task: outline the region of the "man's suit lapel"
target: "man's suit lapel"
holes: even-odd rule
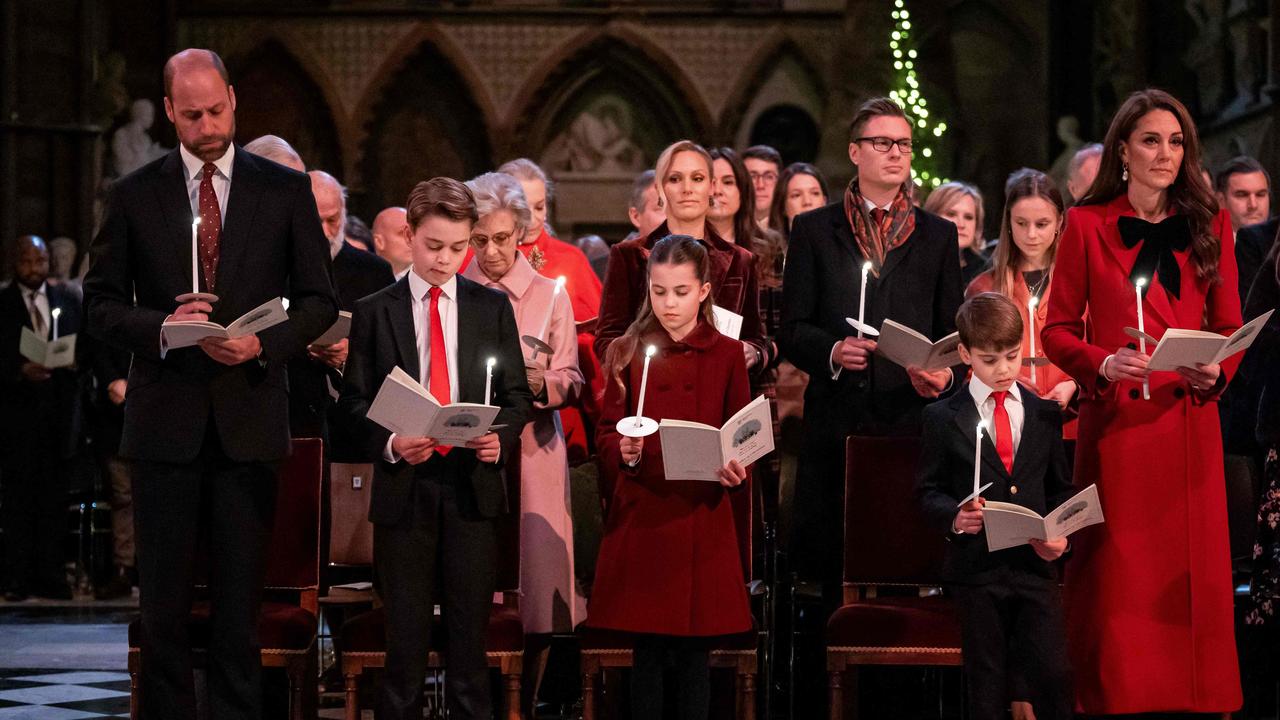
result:
[[[22,327],[35,331],[32,325],[30,309],[27,305],[24,289],[18,282],[14,281],[0,293],[0,311],[6,319],[11,316],[17,318],[22,318]]]
[[[850,256],[859,272],[864,259],[862,254],[857,245],[856,239],[842,209],[833,219],[835,243]]]
[[[159,176],[153,188],[156,202],[164,222],[164,233],[172,242],[172,252],[169,256],[175,261],[174,268],[175,277],[186,278],[177,286],[189,289],[191,285],[190,271],[192,259],[191,229],[193,218],[179,149],[169,153],[161,164]]]
[[[416,380],[421,380],[421,367],[417,347],[412,311],[412,300],[407,275],[396,283],[389,294],[389,302],[386,307],[387,317],[399,358],[399,367]]]
[[[459,401],[484,403],[487,399],[480,397],[483,393],[483,363],[477,358],[479,334],[479,328],[484,322],[492,323],[494,318],[485,319],[476,315],[477,305],[475,295],[479,289],[478,285],[460,275],[457,279],[457,295],[456,306],[458,335],[457,340],[457,361]],[[510,368],[503,368],[504,372],[512,372]]]
[[[243,258],[251,243],[248,237],[259,199],[265,191],[257,163],[250,154],[236,145],[234,152],[230,195],[227,200],[227,208],[219,241],[218,284],[214,291],[224,295],[235,286]]]

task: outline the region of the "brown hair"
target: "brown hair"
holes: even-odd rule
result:
[[[999,239],[992,257],[993,291],[1007,295],[1011,292],[1014,276],[1022,260],[1022,254],[1012,238],[1011,211],[1015,204],[1023,199],[1039,197],[1054,206],[1058,214],[1058,225],[1055,229],[1054,239],[1046,253],[1047,273],[1053,269],[1058,242],[1064,219],[1064,201],[1052,178],[1042,172],[1027,167],[1013,172],[1005,182],[1005,203],[1003,211]]]
[[[473,224],[478,221],[478,211],[474,194],[463,182],[447,177],[437,177],[417,183],[411,191],[405,204],[407,225],[414,230],[429,216],[441,217],[454,221],[468,220]]]
[[[830,195],[827,183],[818,168],[811,164],[803,162],[796,162],[787,166],[779,176],[771,204],[769,220],[769,227],[785,236],[790,233],[790,224],[785,215],[786,198],[789,184],[793,178],[799,175],[807,175],[816,179],[825,199],[830,200]]]
[[[623,388],[622,371],[630,365],[642,335],[658,325],[649,298],[648,277],[653,267],[658,264],[682,265],[692,264],[699,282],[704,284],[710,281],[710,260],[706,247],[696,239],[685,235],[668,235],[657,242],[650,252],[646,268],[646,280],[644,296],[636,318],[622,335],[610,343],[606,351],[603,366],[607,373]],[[702,320],[714,324],[712,297],[710,293],[702,302],[699,312]]]
[[[888,97],[875,97],[864,102],[855,113],[849,124],[849,142],[852,143],[859,136],[869,121],[875,117],[884,116],[900,117],[912,124],[911,120],[906,114],[902,107]]]
[[[721,159],[729,164],[739,192],[739,208],[733,219],[734,235],[734,243],[749,250],[753,248],[755,238],[759,233],[755,220],[755,203],[754,188],[749,173],[735,151],[727,147],[711,149],[710,155],[713,160]],[[712,177],[715,174],[713,164]]]
[[[983,199],[981,193],[977,187],[971,184],[959,181],[951,181],[942,184],[932,190],[924,201],[922,208],[926,211],[942,217],[948,209],[962,198],[967,196],[973,199],[975,206],[975,228],[972,248],[977,252],[982,250],[985,217]]]
[[[1120,145],[1128,139],[1139,120],[1153,110],[1166,110],[1175,116],[1182,130],[1184,151],[1181,165],[1173,184],[1165,191],[1168,211],[1186,215],[1191,231],[1191,259],[1196,264],[1198,277],[1216,283],[1219,279],[1218,269],[1221,250],[1220,240],[1212,231],[1212,224],[1219,210],[1212,191],[1202,175],[1201,150],[1196,127],[1186,107],[1169,93],[1158,89],[1147,89],[1132,93],[1117,111],[1106,134],[1098,174],[1078,205],[1106,204],[1127,191],[1127,181],[1123,179],[1124,164],[1120,156]]]
[[[971,352],[977,349],[1000,350],[1021,346],[1024,325],[1020,309],[1007,296],[994,292],[984,292],[966,300],[956,312],[956,325],[961,343]]]

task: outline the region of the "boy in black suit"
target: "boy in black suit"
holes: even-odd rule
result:
[[[1033,541],[1028,545],[989,553],[983,531],[983,507],[987,499],[1022,505],[1042,515],[1073,496],[1062,439],[1062,418],[1057,402],[1042,399],[1016,383],[1022,363],[1023,316],[1012,300],[995,293],[983,293],[963,303],[956,315],[962,359],[973,368],[972,379],[954,395],[925,409],[917,492],[927,521],[948,538],[943,571],[959,613],[970,716],[978,720],[1006,717],[1009,709],[1011,669],[1016,668],[1017,682],[1030,697],[1014,697],[1017,701],[1029,700],[1040,720],[1072,718],[1072,700],[1057,571],[1053,564],[1066,551],[1068,540]],[[958,505],[972,494],[976,427],[985,421],[980,484],[992,483],[982,496]]]
[[[507,509],[503,464],[519,455],[520,434],[532,405],[513,310],[505,295],[458,276],[477,214],[473,193],[456,179],[437,178],[417,184],[406,202],[413,257],[412,270],[395,284],[360,300],[355,309],[339,410],[363,421],[366,445],[376,462],[369,518],[374,525],[374,562],[386,614],[387,660],[375,715],[381,720],[420,718],[436,586],[441,589],[449,716],[466,720],[492,717],[484,644],[496,578],[498,534],[497,517]],[[400,437],[367,420],[368,410],[385,377],[396,365],[415,378],[440,402],[485,402],[485,360],[494,357],[492,404],[501,407],[494,424],[502,426],[462,447],[444,447],[427,437]]]

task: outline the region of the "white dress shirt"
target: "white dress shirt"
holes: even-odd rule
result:
[[[429,390],[430,374],[430,326],[428,316],[430,309],[429,292],[432,285],[411,270],[408,275],[416,347],[419,357],[419,382]],[[446,348],[446,359],[448,367],[450,402],[456,402],[459,398],[459,381],[457,359],[457,276],[455,275],[442,285],[438,305]],[[399,462],[401,458],[391,447],[396,434],[392,433],[384,449],[384,458],[391,462]]]
[[[970,380],[969,391],[974,401],[981,419],[987,422],[988,431],[994,442],[997,429],[994,420],[995,400],[992,396],[994,391],[974,375]],[[1007,393],[1004,405],[1009,417],[1013,453],[1016,458],[1024,424],[1025,412],[1021,397],[1019,384],[1015,382]]]
[[[232,143],[221,158],[213,161],[216,170],[211,180],[215,194],[218,199],[220,213],[224,226],[226,221],[227,204],[231,181],[235,147]],[[199,216],[199,189],[202,179],[204,162],[189,152],[186,147],[179,144],[179,151],[183,163],[184,177],[193,218]]]
[[[32,315],[32,307],[42,317],[45,334],[45,339],[50,338],[51,328],[51,309],[49,305],[47,291],[47,283],[43,283],[35,290],[20,285],[21,293],[29,315]],[[35,324],[33,315],[32,320],[34,329]]]

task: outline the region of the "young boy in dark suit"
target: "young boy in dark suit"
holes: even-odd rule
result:
[[[519,437],[532,403],[513,312],[505,295],[458,276],[477,214],[474,197],[464,184],[448,178],[435,178],[416,185],[406,203],[413,258],[412,270],[395,284],[360,300],[355,307],[340,409],[363,423],[368,450],[376,462],[369,518],[374,525],[374,563],[386,614],[387,658],[375,715],[382,720],[422,718],[422,695],[434,603],[442,606],[449,716],[468,720],[492,717],[484,644],[496,578],[499,527],[496,518],[507,509],[503,472],[506,461],[519,455]],[[494,424],[502,426],[462,447],[445,447],[429,437],[401,437],[367,420],[368,411],[386,375],[397,366],[420,381],[439,402],[487,403],[485,361],[494,357],[492,404],[501,407]]]
[[[1012,700],[1030,702],[1039,720],[1071,719],[1072,701],[1057,569],[1053,564],[1067,550],[1068,540],[1033,541],[1028,545],[989,553],[984,532],[983,510],[986,500],[1016,503],[1043,515],[1073,495],[1061,433],[1062,418],[1057,402],[1040,398],[1016,382],[1021,364],[1022,311],[1001,294],[983,293],[966,301],[956,314],[962,360],[972,367],[972,379],[954,395],[925,408],[917,493],[927,521],[948,537],[943,572],[960,617],[970,717],[979,720],[1006,718]],[[959,504],[972,494],[976,431],[980,421],[986,424],[982,441],[980,485],[992,484],[981,496]],[[1009,692],[1012,675],[1018,689]]]

